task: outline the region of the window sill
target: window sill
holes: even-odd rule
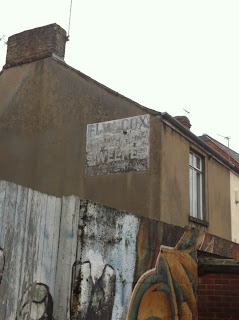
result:
[[[190,216],[189,217],[189,221],[202,225],[206,227],[210,226],[209,225],[209,223],[207,221],[203,220]]]

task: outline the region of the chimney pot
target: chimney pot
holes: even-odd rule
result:
[[[173,117],[188,129],[190,130],[191,126],[191,124],[189,120],[186,116],[177,116]]]
[[[11,36],[8,40],[8,45],[6,61],[4,68],[8,68],[25,63],[27,63],[54,55],[58,56],[59,58],[64,59],[65,51],[65,44],[67,40],[66,31],[55,23],[49,25],[25,31]]]

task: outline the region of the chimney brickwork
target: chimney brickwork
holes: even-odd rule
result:
[[[8,45],[5,69],[11,67],[25,63],[27,63],[44,58],[51,56],[54,54],[63,59],[65,54],[65,44],[67,40],[66,31],[58,25],[54,23],[49,25],[25,31],[14,35],[8,38]]]
[[[191,124],[189,120],[186,116],[175,116],[174,118],[178,121],[188,129],[190,130],[191,126]]]

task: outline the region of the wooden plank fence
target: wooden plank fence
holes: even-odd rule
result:
[[[58,198],[51,196],[5,181],[0,181],[0,305],[0,319],[9,320],[22,319],[52,319],[63,320],[70,319],[70,311],[71,279],[72,268],[76,258],[77,232],[79,215],[80,199],[73,196]]]

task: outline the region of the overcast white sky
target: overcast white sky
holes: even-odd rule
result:
[[[73,0],[70,34],[70,40],[67,44],[65,62],[105,85],[147,107],[163,112],[167,112],[173,116],[187,114],[183,109],[190,111],[191,131],[197,135],[207,133],[219,141],[227,145],[227,140],[217,135],[230,136],[230,147],[239,153],[239,136],[238,132],[239,110],[239,0],[234,0],[128,0]],[[18,32],[56,22],[67,31],[69,18],[70,4],[71,0],[20,0],[8,0],[1,4],[0,38],[4,35],[8,37]],[[0,45],[0,69],[5,64],[6,46],[1,40]]]

